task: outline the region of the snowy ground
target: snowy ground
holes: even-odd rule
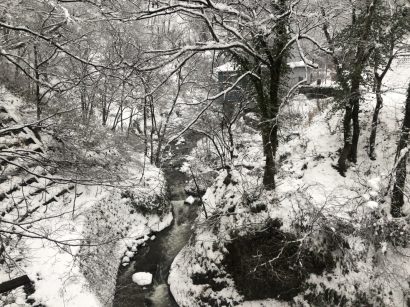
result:
[[[384,106],[380,114],[380,123],[376,142],[377,158],[374,162],[367,156],[367,148],[371,118],[375,104],[374,93],[365,94],[361,106],[360,122],[362,126],[358,162],[350,167],[344,178],[331,166],[337,162],[337,151],[342,143],[341,123],[343,111],[333,111],[330,100],[307,100],[303,95],[295,97],[282,111],[295,120],[281,130],[282,140],[277,157],[281,168],[277,177],[278,186],[275,194],[263,192],[260,188],[263,162],[260,136],[256,136],[256,132],[238,129],[236,139],[240,145],[231,179],[235,183],[223,184],[227,174],[224,170],[204,197],[207,214],[213,217],[206,222],[204,213],[198,218],[195,238],[191,244],[186,246],[175,259],[170,272],[169,281],[172,293],[181,306],[204,306],[215,304],[237,304],[242,301],[242,306],[286,306],[288,303],[271,300],[243,302],[243,298],[236,290],[232,279],[226,273],[221,263],[225,253],[224,242],[229,242],[231,230],[250,229],[267,217],[280,218],[284,224],[281,229],[292,232],[296,220],[315,229],[328,226],[335,231],[345,231],[339,225],[343,223],[354,228],[344,236],[350,247],[347,259],[353,262],[350,273],[345,273],[342,267],[337,266],[332,273],[327,273],[322,276],[312,275],[307,282],[314,286],[311,291],[318,298],[330,289],[335,293],[343,295],[349,300],[357,300],[358,293],[373,304],[396,306],[404,304],[408,290],[407,281],[410,276],[410,262],[404,255],[410,254],[410,248],[398,248],[391,244],[392,238],[400,232],[404,238],[408,228],[397,230],[400,221],[392,222],[389,212],[389,200],[383,196],[393,168],[396,144],[401,123],[407,86],[410,81],[410,67],[393,65],[393,69],[385,78]],[[258,205],[269,203],[267,212],[251,213]],[[307,304],[303,296],[294,298],[301,305]],[[202,163],[199,171],[208,171]],[[190,161],[196,161],[201,157],[194,157]]]

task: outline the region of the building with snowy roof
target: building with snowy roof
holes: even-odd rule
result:
[[[223,102],[231,103],[244,101],[246,98],[246,94],[251,88],[249,76],[244,78],[238,82],[238,78],[240,78],[241,74],[239,70],[239,66],[232,62],[228,62],[215,69],[217,75],[219,92],[226,90],[235,84],[235,86],[221,98]],[[306,79],[306,81],[302,84],[310,84],[317,81],[313,76],[320,77],[321,75],[313,72],[313,69],[302,61],[288,62],[289,71],[287,75],[284,79],[283,87],[290,88]]]

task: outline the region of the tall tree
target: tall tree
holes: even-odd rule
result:
[[[410,82],[409,84],[405,106],[405,110],[403,122],[400,137],[397,148],[395,163],[395,179],[392,192],[391,201],[391,213],[393,217],[400,217],[402,214],[402,208],[404,204],[404,193],[406,180],[407,170],[407,163],[409,148],[410,120]]]
[[[376,139],[379,113],[382,108],[383,104],[382,90],[383,80],[390,68],[393,61],[396,57],[398,53],[405,45],[404,43],[406,36],[410,31],[410,21],[409,10],[400,0],[396,0],[388,4],[384,3],[378,8],[376,15],[378,22],[374,24],[374,39],[376,43],[372,58],[372,64],[374,68],[374,88],[376,96],[376,104],[372,119],[371,133],[369,140],[369,156],[372,160],[376,159],[375,154],[375,143]]]
[[[345,95],[343,100],[345,111],[343,121],[344,143],[338,161],[337,167],[340,173],[344,176],[347,169],[347,160],[355,163],[357,162],[358,144],[360,133],[360,129],[359,116],[361,95],[360,91],[364,69],[374,48],[374,43],[371,36],[372,25],[375,21],[375,13],[377,8],[380,4],[381,0],[368,0],[364,1],[350,1],[351,5],[351,22],[343,27],[333,35],[331,33],[329,15],[324,7],[321,8],[322,14],[325,19],[323,27],[323,31],[332,53],[332,58],[336,68],[337,80],[341,87]]]

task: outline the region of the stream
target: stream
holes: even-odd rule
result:
[[[175,301],[170,292],[167,282],[170,267],[175,257],[183,247],[187,244],[192,233],[192,227],[197,215],[198,207],[193,205],[187,205],[183,203],[186,198],[184,187],[189,177],[178,170],[184,161],[183,155],[188,154],[195,145],[197,140],[199,139],[197,135],[191,133],[186,137],[189,141],[178,146],[172,144],[172,151],[175,155],[163,168],[168,184],[174,219],[171,226],[160,232],[155,234],[155,240],[147,242],[146,246],[140,248],[134,259],[129,266],[125,267],[120,266],[118,273],[115,294],[113,302],[113,307],[135,307],[152,306],[159,307],[178,306]],[[142,287],[132,282],[132,275],[136,272],[150,272],[153,276],[153,281],[151,285],[146,287]]]

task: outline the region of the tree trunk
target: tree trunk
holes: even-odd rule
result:
[[[350,94],[349,100],[345,108],[345,113],[343,121],[344,137],[344,145],[339,158],[338,163],[338,170],[343,177],[347,169],[347,160],[356,163],[357,159],[357,149],[360,131],[359,118],[360,86],[360,79],[361,69],[359,75],[352,79]]]
[[[154,153],[154,134],[156,131],[156,126],[155,113],[153,101],[153,97],[151,95],[149,96],[150,100],[150,106],[149,104],[150,110],[151,127],[150,136],[150,163],[153,164],[154,164],[155,160]]]
[[[93,101],[95,100],[91,99],[92,100],[88,99],[90,100],[88,110],[88,114],[86,124],[89,125],[91,119],[94,113],[94,103]]]
[[[82,81],[81,84],[82,82],[80,89],[80,96],[81,106],[82,118],[82,122],[85,124],[87,117],[87,110],[86,95],[86,91],[85,86]]]
[[[104,97],[103,99],[102,116],[102,125],[105,126],[106,126],[108,117],[108,113],[106,107],[106,102]]]
[[[343,122],[344,136],[344,145],[339,158],[338,163],[338,169],[341,175],[344,176],[347,169],[347,165],[346,162],[351,150],[352,136],[352,129],[351,125],[352,113],[352,108],[350,100],[349,102],[345,108],[345,113]]]
[[[347,105],[343,124],[344,128],[344,145],[339,158],[337,168],[341,175],[344,176],[347,169],[346,159],[356,164],[357,160],[358,144],[360,133],[359,113],[360,109],[360,87],[363,69],[373,50],[369,43],[371,39],[370,34],[371,28],[375,18],[374,17],[375,10],[379,0],[374,0],[366,2],[367,12],[362,22],[361,34],[357,43],[357,48],[355,54],[355,60],[351,68],[350,89],[349,93],[350,93],[349,101]],[[338,58],[334,57],[334,62],[337,66],[336,69],[339,82],[345,91],[350,87],[346,77],[344,76],[342,68],[338,68],[339,61]],[[329,43],[333,44],[333,40],[330,36],[327,24],[324,28],[325,35]],[[353,17],[352,25],[358,24],[356,13],[353,7],[352,15]]]
[[[261,122],[260,126],[262,138],[263,148],[265,159],[265,164],[263,178],[263,184],[266,189],[271,190],[275,189],[276,185],[275,181],[276,167],[276,154],[278,146],[278,117],[280,102],[279,91],[279,87],[282,75],[282,67],[286,57],[282,55],[273,60],[271,56],[271,65],[269,68],[269,80],[268,85],[269,91],[265,92],[263,81],[262,70],[260,69],[256,72],[259,78],[254,78],[252,79],[256,93],[256,99],[258,104],[258,108],[261,115]]]
[[[161,157],[163,143],[165,139],[166,127],[165,125],[163,129],[161,124],[160,124],[158,129],[157,130],[157,147],[155,156],[154,161],[155,166],[160,167]]]
[[[145,97],[144,100],[143,112],[143,116],[144,138],[144,154],[147,158],[148,156],[148,143],[147,126],[147,97]]]
[[[263,125],[262,132],[262,137],[264,150],[265,160],[266,158],[263,179],[263,183],[266,189],[275,189],[276,159],[275,160],[277,148],[277,125],[272,126],[269,122]]]
[[[113,125],[111,129],[113,131],[115,131],[119,121],[120,117],[120,114],[121,108],[120,106],[117,110],[117,112],[114,119]]]
[[[235,149],[234,140],[232,129],[232,125],[230,122],[227,126],[228,137],[229,143],[229,153],[231,161],[234,159],[234,147]]]
[[[39,64],[39,59],[38,48],[36,44],[34,44],[34,72],[36,81],[35,84],[35,93],[37,120],[40,120],[42,111],[41,108],[42,108],[41,103],[40,88],[39,79],[40,81]]]
[[[369,140],[369,156],[371,160],[375,160],[376,159],[375,154],[375,142],[377,133],[378,119],[379,113],[383,105],[383,99],[381,93],[381,89],[382,81],[379,77],[375,77],[375,82],[376,102],[376,106],[373,115],[372,119],[371,132]]]
[[[82,118],[83,124],[85,124],[87,120],[87,116],[88,112],[87,107],[87,88],[85,82],[85,77],[87,73],[87,69],[84,64],[81,67],[81,72],[80,91],[80,96],[81,106]]]
[[[408,151],[407,145],[408,146],[410,127],[410,83],[409,85],[406,102],[405,110],[405,114],[403,122],[401,134],[397,149],[396,158],[396,168],[395,179],[392,194],[391,213],[393,217],[398,217],[402,216],[402,208],[404,204],[404,191],[406,178]]]
[[[377,132],[378,119],[379,113],[383,105],[383,100],[381,92],[382,83],[385,76],[389,70],[393,61],[394,57],[394,47],[395,45],[393,41],[391,41],[390,48],[390,55],[388,61],[383,70],[381,74],[378,73],[379,63],[378,61],[380,54],[376,48],[375,54],[374,58],[375,56],[376,61],[374,69],[374,90],[376,94],[376,107],[374,111],[372,121],[371,132],[369,140],[369,156],[371,160],[376,160],[375,151],[375,143]]]
[[[359,113],[360,99],[360,93],[358,92],[354,94],[353,101],[352,120],[353,124],[353,128],[352,143],[349,159],[351,162],[355,163],[357,162],[358,144],[360,133]]]
[[[18,277],[4,282],[0,284],[0,293],[5,293],[22,286],[29,284],[31,284],[31,281],[26,274],[22,276]]]
[[[130,130],[131,132],[133,118],[134,108],[130,107],[132,108],[130,108],[131,110],[129,118],[129,121],[127,131],[127,139],[129,138]]]
[[[120,112],[119,117],[121,130],[123,133],[123,112],[124,110],[122,102],[120,104]]]
[[[269,93],[266,95],[262,95],[263,101],[260,105],[260,109],[262,116],[262,121],[261,128],[264,151],[265,159],[266,159],[263,179],[263,183],[266,189],[275,189],[276,184],[274,177],[276,173],[276,154],[278,146],[278,115],[280,102],[279,93],[279,86],[282,72],[281,70],[284,57],[279,57],[275,62],[270,69],[270,76]]]

